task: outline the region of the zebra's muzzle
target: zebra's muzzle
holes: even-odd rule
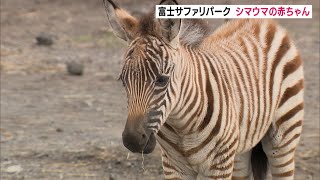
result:
[[[151,131],[147,130],[146,131],[141,129],[140,131],[136,129],[132,129],[132,130],[126,128],[123,133],[122,136],[123,143],[125,147],[129,150],[134,153],[142,153],[142,152],[146,154],[151,153],[154,149],[156,145],[156,140],[155,136]]]

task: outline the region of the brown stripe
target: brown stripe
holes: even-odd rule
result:
[[[167,128],[169,131],[174,132],[176,131],[169,125],[169,124],[165,122],[163,126]]]
[[[187,87],[186,84],[190,82],[187,80],[185,79],[187,79],[187,75],[186,75],[188,71],[189,70],[184,70],[186,71],[182,71],[185,73],[182,75],[181,87],[181,91],[179,99],[182,99],[182,95],[185,95],[186,93],[187,88],[185,87]]]
[[[254,30],[254,37],[255,37],[259,38],[260,34],[260,23],[259,25],[255,24],[253,28]]]
[[[234,168],[233,171],[240,171],[244,169],[242,168],[238,168],[240,169]]]
[[[238,70],[239,68],[239,76],[242,82],[240,83],[245,83],[244,74],[242,74],[242,72],[240,68],[240,66],[237,60],[237,58],[236,58],[231,54],[229,49],[225,48],[224,49],[225,53],[227,53],[227,55],[231,58],[235,65]],[[240,92],[246,92],[247,97],[249,97],[249,91],[250,91],[246,85],[244,85],[244,89]],[[241,122],[243,121],[243,118],[244,105],[242,105],[243,108],[242,108],[240,112]],[[245,138],[247,139],[250,127],[250,123],[247,124],[247,129]],[[249,119],[247,119],[247,121],[248,123],[251,116],[251,111],[249,111],[248,114]],[[243,67],[245,67],[245,71],[248,72],[248,70],[246,66]],[[245,148],[246,144],[247,141],[244,142],[244,146]]]
[[[233,108],[232,103],[234,102],[234,98],[232,92],[231,94],[232,89],[230,81],[229,82],[230,75],[226,74],[226,68],[222,66],[219,67],[219,68],[222,72],[219,73],[222,74],[224,78],[222,78],[222,81],[223,91],[225,94],[225,101],[227,105],[225,109],[227,114],[226,121],[225,130],[230,128],[232,119],[231,117],[232,115],[232,110]],[[218,63],[218,62],[219,61],[215,62]]]
[[[297,55],[294,59],[286,64],[283,71],[283,79],[284,79],[289,75],[297,70],[302,64],[301,58],[300,55]]]
[[[219,92],[221,92],[220,95],[221,96],[225,98],[223,101],[226,103],[226,108],[224,108],[226,116],[225,119],[224,117],[225,123],[224,130],[221,131],[224,131],[223,137],[220,137],[221,139],[228,134],[227,133],[226,129],[230,128],[229,127],[229,121],[231,120],[229,116],[230,116],[230,110],[229,112],[230,106],[229,102],[230,103],[229,99],[230,95],[228,90],[226,86],[227,82],[227,78],[222,78],[225,77],[225,73],[222,71],[224,68],[218,65],[219,64],[215,61],[214,61],[218,72],[216,72],[220,75],[221,79],[220,77],[221,82],[220,85],[222,85],[222,91]],[[214,55],[214,59],[220,59],[215,56]],[[211,91],[211,92],[213,96],[212,90],[212,88]],[[212,114],[214,112],[211,112],[211,116]],[[212,106],[213,106],[213,102],[212,101]],[[211,86],[209,87],[211,88]],[[213,107],[212,108],[213,111]],[[208,95],[209,97],[209,94]]]
[[[224,170],[224,171],[229,169],[232,168],[233,164],[233,162],[232,162],[227,165],[222,167],[218,167],[218,165],[221,166],[221,164],[226,163],[228,159],[229,160],[235,153],[235,150],[233,150],[230,154],[220,161],[218,163],[220,164],[213,164],[210,166],[210,170]],[[222,157],[222,156],[219,157],[215,156],[215,159],[218,159]]]
[[[219,112],[218,118],[214,128],[212,129],[210,133],[204,141],[199,145],[190,149],[191,150],[186,151],[184,155],[187,157],[188,157],[191,155],[196,153],[210,142],[213,138],[215,136],[218,134],[221,128],[222,114],[223,104],[219,104],[221,105]],[[218,77],[218,76],[211,63],[209,63],[210,65],[211,72],[213,73],[214,77],[217,82],[218,86],[220,83]],[[220,103],[222,102],[222,98],[223,97],[219,96],[220,100],[219,98]],[[221,87],[217,87],[219,92],[221,92]],[[206,57],[208,60],[207,56]]]
[[[273,177],[284,177],[293,176],[294,174],[294,170],[292,170],[290,171],[278,174],[272,174]]]
[[[185,86],[187,86],[183,89],[185,89],[183,93],[185,94],[183,95],[187,95],[183,97],[186,97],[186,100],[190,100],[191,98],[192,91],[188,89],[188,87],[192,87],[192,80],[191,79],[187,79],[188,82],[187,82]]]
[[[296,106],[296,107],[292,109],[284,115],[278,120],[276,122],[277,128],[279,128],[281,124],[282,124],[287,121],[300,111],[303,110],[304,105],[305,104],[301,103],[300,104]]]
[[[242,49],[242,51],[243,51],[246,56],[247,54],[247,58],[249,59],[249,55],[246,44],[245,43],[243,39],[243,37],[240,37],[238,40]]]
[[[233,142],[228,146],[226,146],[226,148],[221,151],[220,151],[214,156],[217,158],[218,158],[229,152],[235,145],[238,141],[238,138],[234,138]],[[233,134],[233,133],[234,132],[230,133]],[[230,141],[225,141],[228,142]]]
[[[165,135],[164,136],[160,130],[157,134],[158,138],[159,137],[166,142],[178,152],[182,154],[183,154],[183,153],[178,146],[179,145],[177,145],[169,140]]]
[[[245,84],[243,83],[245,83],[244,75],[243,74],[240,68],[240,66],[235,57],[226,49],[225,48],[225,52],[234,63],[236,67],[236,68],[235,72],[236,71],[238,72],[239,76],[235,76],[237,77],[236,84],[237,82],[238,91],[241,92],[248,92],[248,90],[246,86],[244,85],[244,89],[242,90],[239,83]],[[244,102],[242,94],[241,95],[240,97],[241,101],[241,108],[239,116],[240,121],[242,121],[243,120]],[[226,60],[225,57],[224,60]],[[246,94],[249,96],[247,93]]]
[[[257,99],[258,106],[257,107],[257,118],[252,121],[255,121],[255,126],[251,141],[251,144],[253,144],[256,136],[258,136],[258,138],[261,138],[258,135],[260,134],[256,132],[258,128],[259,122],[262,124],[261,127],[263,122],[264,121],[259,121],[262,113],[260,113],[260,107],[262,103],[261,100],[262,98],[260,96],[259,78],[258,72],[257,71],[253,71],[255,76],[255,83],[251,85],[255,85],[256,89]],[[254,59],[250,59],[252,60],[250,62],[254,61],[258,63],[256,63],[257,67],[254,67],[253,63],[252,66],[253,67],[256,69],[259,69],[259,56],[258,47],[253,43],[252,43],[254,55]],[[249,39],[252,41],[257,40],[253,39],[255,40]],[[259,25],[258,27],[260,27]]]
[[[233,69],[227,65],[226,66],[227,71],[232,72],[233,72],[233,78],[237,78],[235,79],[236,87],[234,88],[237,88],[238,91],[235,90],[235,89],[230,87],[230,89],[234,89],[234,92],[235,91],[239,93],[240,93],[238,97],[239,97],[240,101],[239,102],[240,110],[238,119],[239,121],[240,126],[243,118],[243,108],[244,110],[243,103],[243,91],[242,93],[241,88],[239,82],[240,82],[239,78],[234,71],[234,69]],[[221,56],[221,59],[224,61],[228,61],[223,57],[225,56]],[[236,94],[235,94],[236,96],[238,95]]]
[[[247,49],[248,48],[245,43],[243,38],[241,37],[239,41],[240,41],[240,45],[242,46],[242,50],[246,56],[247,59],[250,64],[251,69],[253,70],[254,79],[257,79],[257,75],[255,69],[257,68],[255,67],[254,66],[253,61],[256,61],[256,59],[250,59],[250,56]],[[245,39],[252,45],[253,49],[253,50],[251,49],[249,50],[254,52],[254,58],[257,57],[257,54],[256,50],[257,52],[256,46],[252,43],[250,38]]]
[[[215,147],[211,149],[209,153],[208,152],[207,157],[208,159],[210,155],[217,149],[221,147],[220,144],[223,142],[229,142],[232,137],[234,137],[233,134],[234,133],[228,133],[229,136],[226,138],[224,137],[226,136],[224,136],[217,141]],[[229,131],[230,132],[235,132],[236,126],[234,126],[232,130],[233,131]],[[227,131],[225,131],[225,132],[229,132]],[[237,137],[236,139],[238,139]]]
[[[164,161],[162,163],[164,167],[175,170],[176,172],[176,168],[170,164]]]
[[[231,154],[229,154],[221,160],[220,159],[219,164],[221,164],[227,162],[230,158],[234,157],[236,150],[234,150],[229,153]]]
[[[233,175],[232,180],[245,180],[249,179],[249,176],[238,177],[234,176]]]
[[[280,107],[289,99],[300,92],[300,90],[302,90],[304,86],[304,82],[302,78],[301,80],[298,81],[295,85],[291,87],[286,89],[282,97],[278,107]]]
[[[251,104],[253,100],[253,86],[254,82],[251,80],[250,75],[250,70],[246,65],[245,61],[239,54],[235,52],[236,56],[237,54],[237,59],[240,59],[243,63],[243,67],[244,65],[245,70],[244,74],[246,75],[246,81],[248,81],[247,92],[247,99],[249,103],[247,104],[248,108],[248,118],[249,118],[247,122],[248,122],[247,126],[246,139],[248,139],[248,137],[251,127],[250,119],[252,119],[252,112],[253,104]],[[247,142],[249,142],[250,141],[245,141],[245,146]]]
[[[258,131],[258,137],[261,137],[261,135],[263,132],[264,128],[266,128],[266,127],[262,125],[269,123],[264,121],[268,121],[270,115],[271,107],[269,112],[266,111],[267,106],[266,91],[268,87],[267,82],[267,77],[266,73],[267,69],[267,65],[266,65],[269,60],[268,57],[268,53],[271,47],[274,36],[275,36],[276,28],[275,24],[271,23],[273,24],[269,24],[268,30],[267,33],[265,40],[267,47],[263,50],[264,52],[265,59],[263,63],[264,63],[263,68],[263,76],[261,76],[266,78],[263,78],[263,87],[262,91],[264,96],[264,108],[262,117],[263,117],[264,122],[261,122],[261,126]],[[272,91],[272,87],[271,89],[269,85],[269,93],[273,92]],[[273,81],[272,74],[270,77],[270,82]],[[273,70],[275,64],[275,60],[273,63],[272,70]],[[267,112],[269,117],[265,118]],[[272,99],[272,97],[270,97],[270,102]],[[272,104],[268,103],[269,106]]]
[[[283,137],[285,137],[288,133],[292,132],[295,128],[302,126],[302,120],[300,120],[297,122],[284,132]]]
[[[191,103],[181,118],[182,120],[185,119],[185,118],[192,110],[193,109],[195,108],[195,105],[198,100],[197,95],[198,92],[195,92],[195,94],[196,94]],[[195,119],[196,115],[198,114],[197,111],[195,111],[184,125],[180,128],[178,129],[181,131],[185,130]],[[189,97],[186,99],[191,100],[191,98]],[[191,95],[192,90],[191,88],[190,93]]]
[[[169,92],[171,92],[173,97],[177,97],[177,96],[174,86],[173,88],[173,83],[170,83],[170,87],[169,85],[171,91]],[[172,78],[173,77],[176,75],[172,74]]]
[[[269,85],[269,94],[270,100],[269,105],[272,105],[272,101],[274,101],[274,99],[272,99],[273,91],[274,78],[276,70],[278,66],[278,65],[283,57],[287,52],[290,48],[290,43],[288,35],[286,34],[284,38],[283,38],[280,46],[278,50],[275,58],[273,62],[272,61],[272,66],[270,78]]]
[[[293,148],[292,149],[285,153],[273,156],[275,158],[280,158],[285,156],[291,153],[295,152],[296,147],[295,149],[295,147]]]
[[[222,179],[223,177],[223,179],[230,178],[232,174],[232,173],[228,173],[228,174],[219,175],[215,176],[209,176],[208,178],[218,179]]]
[[[276,30],[276,28],[275,24],[269,24],[269,25],[266,37],[266,43],[267,47],[265,52],[266,56],[269,51],[271,47],[272,41],[273,41]]]
[[[198,128],[198,131],[202,131],[209,123],[212,117],[213,111],[213,105],[214,101],[213,97],[213,93],[210,80],[209,77],[208,70],[206,66],[204,66],[205,71],[206,83],[206,95],[208,99],[207,101],[208,103],[207,107],[206,114],[202,122],[201,123]],[[200,58],[209,61],[207,60],[209,59],[205,58],[199,54],[197,54],[203,58]],[[202,84],[201,82],[200,87],[202,92],[203,91]],[[200,82],[203,80],[199,79]],[[200,95],[204,96],[203,94]],[[200,72],[200,69],[199,70]]]
[[[281,168],[289,165],[293,163],[294,162],[294,158],[291,159],[285,163],[277,165],[273,165],[273,167],[277,168]]]
[[[259,71],[258,72],[259,66],[258,64],[259,60],[259,56],[258,47],[253,43],[252,42],[254,57],[255,58],[250,61],[254,61],[256,62],[255,66],[256,65],[255,69],[254,73],[255,71],[255,78],[257,82],[259,77],[258,73]],[[249,39],[252,41],[258,41],[255,39]]]
[[[200,100],[199,99],[197,96],[199,94],[198,89],[199,88],[192,88],[196,91],[195,94],[196,94],[195,97],[192,102],[189,106],[184,115],[184,117],[182,117],[182,119],[195,108],[195,106],[196,102],[200,101],[200,103],[200,107],[197,107],[197,110],[194,112],[193,113],[189,119],[184,125],[184,126],[180,128],[180,130],[184,130],[185,129],[192,123],[193,123],[192,127],[194,127],[196,123],[194,120],[195,120],[197,116],[201,113],[201,111],[203,108],[204,95],[203,90],[202,80],[200,64],[196,63],[201,61],[198,58],[198,56],[193,56],[193,53],[188,49],[190,51],[188,51],[192,58],[195,62],[195,66],[197,67],[198,73],[198,79],[200,91]],[[208,77],[208,73],[206,68],[205,66],[206,77]],[[193,86],[198,87],[196,83],[194,83]],[[192,89],[191,88],[190,95],[192,91]],[[186,98],[189,99],[191,98]]]
[[[225,166],[220,167],[222,166],[218,167],[217,165],[213,165],[210,167],[210,171],[211,170],[226,171],[233,167],[233,163],[232,162],[227,165]]]
[[[164,172],[165,175],[169,175],[173,174],[173,172],[169,172],[165,171]]]
[[[299,133],[297,134],[296,134],[288,141],[284,144],[279,147],[276,147],[272,149],[280,149],[287,146],[293,141],[300,137],[301,134]]]
[[[221,127],[221,113],[220,113],[215,126],[210,133],[206,139],[199,145],[195,147],[190,149],[191,150],[186,151],[184,155],[187,157],[189,157],[191,155],[196,153],[210,142],[213,138],[215,136],[218,134]]]
[[[200,110],[203,110],[204,106],[204,86],[202,80],[203,77],[202,76],[200,65],[200,62],[198,65],[198,79],[200,91],[200,105],[197,109],[196,113],[197,117],[199,117],[201,112],[203,112]],[[198,55],[196,57],[197,61],[201,62],[201,60],[204,61],[208,59],[204,59],[198,52]],[[205,73],[205,78],[209,78],[207,66],[203,65],[203,66]],[[197,123],[195,121],[191,128],[191,131],[194,132],[194,128]],[[214,101],[212,96],[212,99],[207,103],[210,103],[210,101]],[[207,107],[207,111],[208,113],[208,109]],[[201,123],[200,127],[202,125]],[[200,56],[200,60],[199,58]]]
[[[254,141],[255,137],[260,138],[259,135],[261,133],[256,133],[257,131],[260,118],[260,110],[261,102],[260,93],[260,89],[258,83],[258,81],[256,81],[255,86],[256,84],[257,92],[257,96],[258,100],[257,98],[258,103],[257,112],[257,119],[253,119],[255,120],[255,124],[254,131],[252,135],[251,142],[251,144],[254,144]],[[263,125],[263,120],[260,123],[262,128]]]
[[[277,68],[283,56],[286,54],[290,47],[290,44],[288,35],[286,34],[284,38],[282,40],[280,47],[277,52],[276,55],[276,56],[272,64],[271,75],[270,74],[269,89],[269,98],[270,100],[268,105],[272,107],[273,101],[275,101],[275,99],[273,99],[273,93],[274,89],[273,89],[275,74]],[[271,107],[270,110],[268,114],[268,118],[266,119],[269,119],[272,109]]]
[[[227,162],[230,158],[234,157],[236,150],[233,150],[233,151],[229,153],[226,157],[220,156],[220,158],[223,157],[223,159],[219,159],[219,157],[217,158],[217,156],[215,156],[215,160],[216,158],[218,159],[220,160],[218,161],[219,165],[220,165]],[[211,170],[216,169],[218,164],[214,164],[213,163],[210,167]],[[231,164],[233,165],[233,161]]]
[[[231,124],[230,121],[233,120],[232,117],[232,112],[228,110],[230,109],[234,109],[227,103],[231,103],[233,102],[229,101],[229,97],[230,95],[233,101],[233,94],[229,95],[231,89],[234,89],[231,87],[231,83],[229,83],[229,81],[228,77],[232,78],[230,76],[226,74],[226,70],[228,72],[233,72],[231,71],[230,71],[227,65],[225,66],[227,67],[222,67],[220,63],[220,66],[218,66],[218,61],[213,61],[215,62],[217,67],[216,68],[222,71],[217,72],[225,78],[220,79],[222,80],[223,92],[227,92],[227,94],[222,94],[219,96],[225,97],[225,100],[224,100],[227,104],[228,109],[227,110],[226,115],[227,113],[225,120],[226,118],[226,125],[225,125],[223,130],[223,134],[219,139],[217,142],[215,147],[218,147],[222,141],[226,142],[230,142],[228,141],[231,137],[230,135],[227,141],[225,141],[225,140],[228,135],[230,131],[227,131],[227,130]],[[218,57],[214,55],[207,55],[213,59],[221,59],[227,61],[222,57],[224,56],[220,56]],[[210,152],[212,153],[214,149],[213,148]],[[233,128],[235,131],[235,126]],[[226,86],[229,86],[227,89]],[[210,156],[210,154],[206,155],[209,156]]]

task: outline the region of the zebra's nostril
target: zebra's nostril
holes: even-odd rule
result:
[[[142,138],[145,139],[146,138],[146,134],[142,134]]]

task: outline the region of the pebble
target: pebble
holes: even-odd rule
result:
[[[120,165],[121,163],[122,162],[118,160],[114,163],[117,165]]]
[[[63,132],[63,129],[59,128],[56,128],[56,132]]]
[[[69,62],[67,62],[67,70],[70,75],[74,75],[81,76],[83,73],[84,68],[83,64],[73,61]]]
[[[52,36],[51,36],[47,34],[41,34],[37,36],[36,39],[37,44],[40,45],[49,46],[53,44],[53,41]]]
[[[14,166],[9,166],[6,170],[7,173],[18,173],[22,171],[24,169],[19,165],[12,165]]]

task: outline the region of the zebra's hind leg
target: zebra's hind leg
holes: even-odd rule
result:
[[[293,180],[294,176],[295,165],[294,158],[295,151],[299,141],[301,133],[303,113],[298,112],[292,116],[281,116],[287,118],[291,118],[285,120],[280,118],[272,124],[262,141],[263,148],[268,158],[269,164],[271,171],[272,175],[272,179],[280,179]]]
[[[294,158],[295,151],[301,135],[304,110],[303,91],[304,90],[303,71],[300,55],[296,55],[296,57],[287,63],[285,66],[282,74],[283,78],[279,94],[279,100],[277,106],[277,108],[274,113],[273,121],[262,141],[263,149],[267,156],[273,179],[285,179],[292,180],[294,176],[295,163]]]
[[[233,172],[232,180],[246,180],[251,179],[251,150],[245,153],[241,154],[235,156],[235,160]]]

